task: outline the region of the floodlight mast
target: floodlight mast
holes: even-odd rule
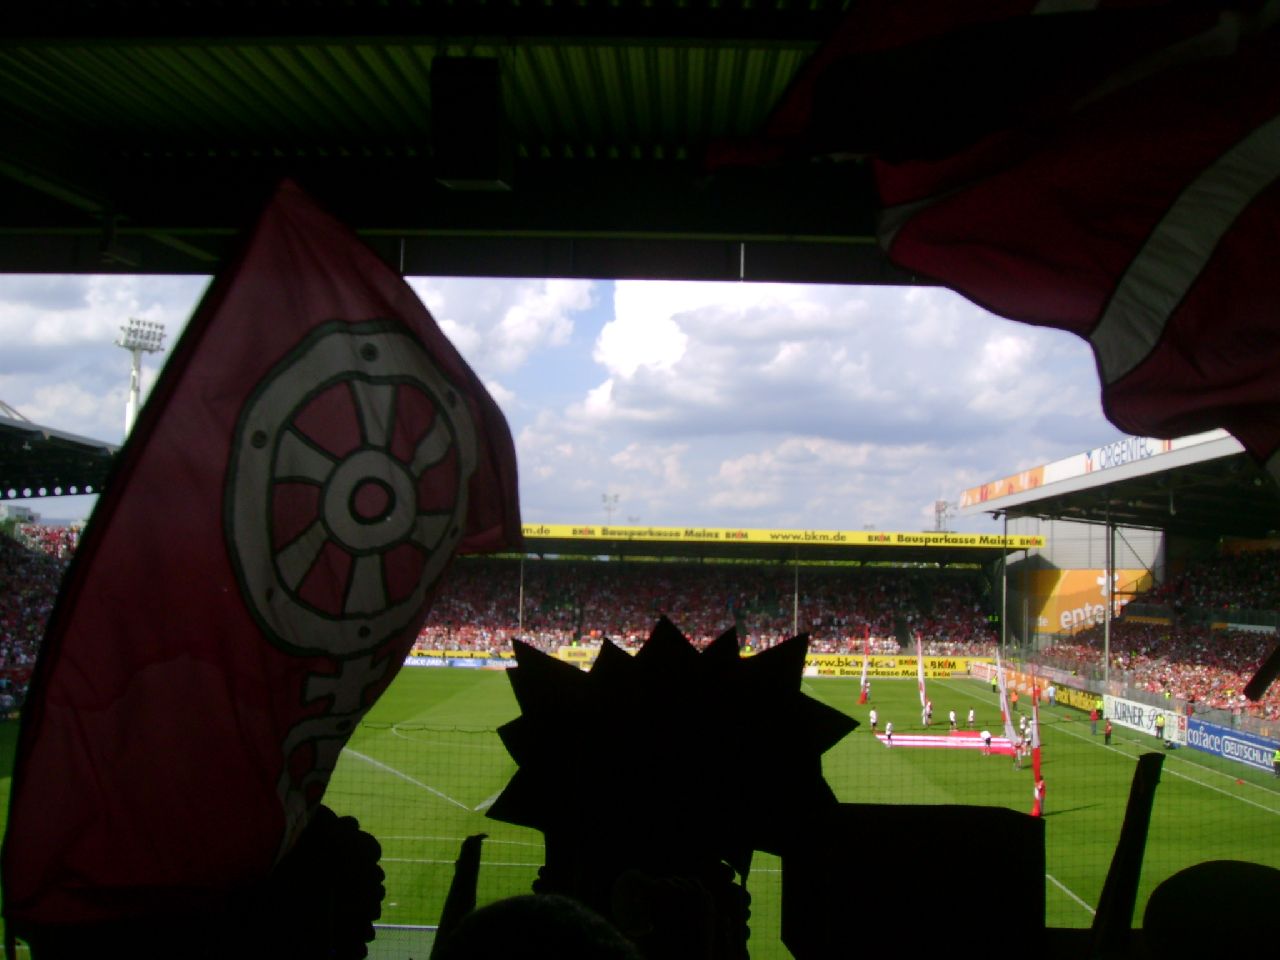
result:
[[[125,434],[127,438],[136,418],[140,397],[141,354],[159,352],[163,349],[164,327],[162,323],[130,318],[127,322],[121,326],[121,336],[114,344],[130,351],[131,355],[131,366],[130,385],[125,414]]]

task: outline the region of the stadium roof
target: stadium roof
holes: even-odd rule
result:
[[[874,196],[867,168],[855,162],[709,172],[704,160],[711,142],[754,135],[800,68],[842,17],[847,0],[655,0],[464,0],[390,3],[383,0],[55,0],[6,6],[0,45],[0,272],[212,274],[282,174],[291,175],[407,274],[776,280],[826,282],[911,282],[874,243]]]
[[[182,0],[52,0],[7,6],[0,36],[0,273],[213,273],[282,174],[294,177],[407,274],[771,280],[850,283],[921,282],[890,264],[875,241],[876,202],[869,171],[863,162],[795,162],[712,170],[704,163],[709,145],[755,136],[805,63],[833,33],[850,7],[848,0],[555,0]],[[1249,459],[1234,452],[1152,473],[1116,471],[1101,485],[1056,488],[1000,504],[1011,515],[1059,516],[1165,528],[1195,535],[1260,536],[1280,527],[1275,491]],[[880,75],[853,88],[865,119],[901,122],[902,92]],[[915,126],[927,104],[908,103]]]
[[[1015,517],[1040,517],[1158,529],[1174,534],[1208,541],[1228,537],[1259,539],[1280,537],[1280,498],[1270,474],[1243,450],[1239,442],[1221,430],[1173,440],[1131,437],[967,490],[961,495],[960,516],[987,512]]]
[[[14,417],[0,416],[0,500],[94,493],[103,488],[117,449],[112,445],[45,427]]]

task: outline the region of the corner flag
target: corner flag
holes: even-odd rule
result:
[[[1030,742],[1032,755],[1033,776],[1037,782],[1041,780],[1041,743],[1039,731],[1038,703],[1033,703],[1033,713],[1031,725],[1031,738]]]
[[[867,687],[868,681],[869,659],[869,626],[864,626],[864,645],[860,687],[859,704],[866,704],[868,697]]]
[[[921,636],[918,631],[916,634],[916,650],[917,670],[918,692],[922,709],[927,708],[927,701],[925,683]]]

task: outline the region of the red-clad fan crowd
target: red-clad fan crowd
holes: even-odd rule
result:
[[[1248,702],[1241,691],[1276,644],[1275,635],[1235,630],[1213,630],[1206,626],[1174,626],[1122,621],[1112,623],[1109,644],[1111,677],[1124,680],[1133,687],[1206,707],[1280,720],[1280,692],[1274,685],[1259,703]],[[1101,668],[1104,652],[1103,628],[1098,624],[1074,636],[1070,642],[1058,643],[1044,652],[1045,663],[1084,672]]]
[[[79,541],[79,528],[21,525],[15,528],[17,539],[0,535],[0,712],[7,712],[20,704],[26,688],[48,617],[52,609],[65,568]]]
[[[1280,610],[1280,550],[1246,552],[1193,562],[1181,574],[1154,588],[1142,597],[1144,602],[1167,604],[1179,610],[1198,608],[1221,610]]]
[[[808,632],[814,652],[861,654],[865,642],[873,653],[898,654],[898,636],[920,634],[927,655],[991,655],[996,637],[984,610],[982,580],[972,572],[889,568],[799,567],[785,565],[525,560],[462,557],[446,574],[416,648],[506,651],[516,635],[545,649],[606,637],[627,646],[640,645],[663,613],[700,647],[734,625],[744,646],[763,650],[799,632]],[[1241,690],[1275,644],[1274,635],[1185,625],[1167,626],[1119,620],[1111,625],[1110,670],[1121,672],[1132,686],[1209,707],[1280,719],[1280,691],[1275,688],[1259,704],[1245,702]],[[79,528],[30,525],[15,528],[16,540],[0,535],[0,708],[11,708],[21,697],[65,568],[79,541]],[[1280,610],[1280,551],[1245,553],[1196,565],[1140,599],[1184,608]],[[1102,627],[1095,626],[1043,652],[1046,662],[1084,672],[1098,670],[1103,660]]]
[[[1101,670],[1107,646],[1111,675],[1118,675],[1133,687],[1196,705],[1270,719],[1280,719],[1280,685],[1273,685],[1262,700],[1251,704],[1241,691],[1276,645],[1275,633],[1212,628],[1206,624],[1190,625],[1181,616],[1190,610],[1211,611],[1215,621],[1231,611],[1280,611],[1280,551],[1252,551],[1189,564],[1183,572],[1138,598],[1145,604],[1167,604],[1174,616],[1173,626],[1120,619],[1111,625],[1109,643],[1104,643],[1104,627],[1098,623],[1047,649],[1042,656],[1047,663],[1086,673]]]
[[[801,567],[798,579],[793,567],[740,564],[556,561],[525,561],[522,573],[519,561],[466,558],[455,564],[436,600],[418,644],[419,648],[504,650],[516,635],[545,648],[606,637],[625,646],[638,645],[648,636],[660,614],[668,616],[697,646],[704,646],[731,626],[738,627],[740,642],[755,649],[765,649],[799,632],[809,633],[814,652],[861,653],[867,635],[873,653],[897,653],[899,627],[921,635],[928,653],[988,655],[995,638],[982,607],[980,581],[969,573]]]

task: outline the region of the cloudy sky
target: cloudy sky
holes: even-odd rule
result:
[[[782,528],[932,530],[936,499],[955,501],[962,489],[1090,448],[1120,435],[1102,416],[1093,359],[1086,344],[1069,334],[1006,322],[943,290],[917,288],[417,278],[410,281],[501,406],[516,438],[525,522],[593,522]],[[0,400],[37,423],[115,443],[122,438],[130,356],[112,342],[127,317],[161,321],[172,344],[207,283],[207,278],[0,276]],[[86,497],[32,501],[45,519],[84,517],[93,504]],[[955,521],[955,530],[990,530],[993,522],[983,517]],[[151,387],[165,353],[147,358],[143,389]]]

